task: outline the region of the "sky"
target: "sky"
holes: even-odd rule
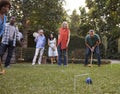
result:
[[[65,0],[66,2],[66,4],[64,6],[65,10],[67,10],[67,12],[70,16],[71,15],[73,10],[76,9],[79,14],[79,7],[81,6],[85,6],[85,0]]]

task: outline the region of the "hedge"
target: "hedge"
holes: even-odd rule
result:
[[[85,57],[85,43],[84,38],[82,38],[78,36],[71,36],[70,42],[68,50],[68,56],[69,60],[73,58],[78,59],[84,59]],[[22,54],[26,62],[32,62],[32,61],[34,54],[35,50],[35,46],[33,43],[34,47],[23,48],[23,53]],[[106,59],[104,58],[111,59],[120,59],[120,53],[110,54],[108,56],[108,51],[106,57],[105,55],[105,50],[103,45],[101,43],[100,48],[100,50],[101,58]],[[16,49],[16,58],[18,59],[20,56],[20,49],[18,46]],[[44,51],[44,56],[48,57],[48,46],[46,42],[45,53]],[[94,58],[96,58],[95,55]]]

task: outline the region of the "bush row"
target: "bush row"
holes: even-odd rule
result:
[[[85,57],[85,47],[84,38],[80,38],[79,36],[71,36],[71,38],[68,50],[68,55],[69,59],[75,58],[76,59],[84,59]],[[34,47],[23,48],[22,54],[25,60],[25,61],[32,62],[33,56],[34,56],[35,48],[35,44]],[[100,50],[101,58],[114,59],[120,59],[120,53],[118,53],[116,52],[115,54],[109,53],[111,52],[106,52],[105,54],[105,50],[104,47],[101,43],[100,48]],[[18,46],[16,49],[16,54],[17,60],[20,56],[20,49]],[[44,56],[48,57],[48,46],[46,45],[45,49]],[[95,56],[94,57],[95,59]]]

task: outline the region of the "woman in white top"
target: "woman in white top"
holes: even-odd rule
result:
[[[56,39],[52,33],[51,33],[49,38],[48,39],[48,45],[49,47],[48,52],[48,56],[49,56],[51,60],[51,64],[53,64],[55,57],[57,61],[58,54],[56,44]]]

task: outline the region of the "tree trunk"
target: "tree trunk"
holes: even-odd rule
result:
[[[27,32],[27,28],[25,28],[23,32],[24,39],[24,43],[23,47],[26,48],[28,47],[28,37]]]
[[[24,13],[23,22],[23,30],[24,42],[23,47],[26,48],[28,47],[28,26],[26,22],[27,22],[27,19],[25,14]]]

